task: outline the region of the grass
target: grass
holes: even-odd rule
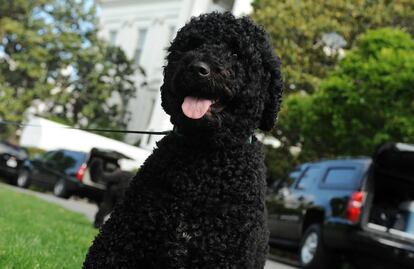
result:
[[[97,232],[83,215],[69,211],[56,205],[49,203],[29,195],[12,191],[5,187],[0,185],[0,268],[4,269],[19,268],[37,268],[41,269],[56,268],[81,268],[87,250]]]

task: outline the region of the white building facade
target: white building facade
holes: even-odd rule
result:
[[[120,46],[125,52],[127,56],[145,71],[145,78],[138,73],[135,80],[137,87],[136,97],[130,101],[129,108],[131,119],[128,126],[129,130],[150,130],[159,131],[172,129],[169,117],[161,108],[160,89],[163,79],[163,67],[165,63],[166,49],[178,30],[193,16],[212,11],[231,11],[237,15],[249,12],[251,0],[99,0],[100,11],[100,36],[114,45]],[[139,139],[141,148],[153,149],[155,142],[161,138],[160,136],[142,135],[144,136],[128,135],[126,139],[127,143],[136,143]]]

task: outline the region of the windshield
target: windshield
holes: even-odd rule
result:
[[[2,154],[6,153],[22,159],[27,158],[27,152],[23,149],[19,147],[6,142],[0,142],[0,154]]]

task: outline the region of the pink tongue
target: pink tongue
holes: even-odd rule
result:
[[[212,103],[212,101],[207,99],[203,99],[187,96],[189,97],[185,97],[184,101],[182,104],[182,110],[185,115],[189,118],[194,119],[199,119],[204,116],[210,107]]]

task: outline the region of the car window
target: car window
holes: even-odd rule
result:
[[[44,153],[38,158],[41,160],[45,162],[51,160],[56,153],[56,151],[49,151]]]
[[[288,175],[288,177],[285,181],[285,187],[286,187],[290,188],[293,184],[298,178],[301,174],[301,171],[300,170],[296,170],[292,172]]]
[[[356,179],[357,181],[356,172],[356,168],[352,167],[343,167],[339,168],[329,168],[323,180],[323,184],[324,186],[340,188],[348,188],[352,189],[357,184]]]
[[[49,159],[49,161],[53,162],[57,162],[61,160],[63,156],[63,152],[61,151],[56,151],[58,152],[54,152],[56,153],[52,155]]]
[[[1,143],[0,144],[0,153],[6,153],[8,150],[8,148],[5,144]]]
[[[304,190],[309,189],[314,185],[318,176],[320,172],[321,168],[314,166],[312,166],[307,169],[299,180],[297,184],[296,185],[296,189]]]
[[[14,154],[15,150],[11,148],[11,147],[6,144],[0,143],[0,153],[5,153]]]
[[[70,151],[62,151],[62,154],[60,158],[56,160],[57,162],[57,166],[61,171],[72,172],[76,172],[79,168],[85,161],[86,157],[86,154],[82,152]]]
[[[17,146],[10,144],[9,144],[6,142],[0,142],[0,154],[7,153],[7,154],[15,156],[19,158],[27,158],[27,152],[23,149]]]

